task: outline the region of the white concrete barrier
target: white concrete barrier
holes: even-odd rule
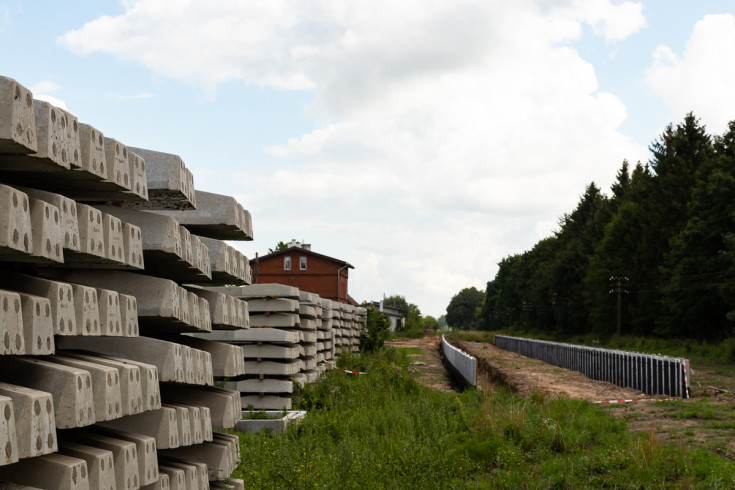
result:
[[[444,336],[442,336],[442,348],[446,359],[465,380],[472,386],[477,386],[477,360],[472,356],[453,346],[447,342]]]

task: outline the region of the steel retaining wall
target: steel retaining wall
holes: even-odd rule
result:
[[[649,395],[661,394],[689,399],[689,363],[688,359],[588,347],[554,342],[496,335],[495,345],[505,350],[512,351],[560,367],[581,372],[591,379],[611,382],[617,386],[637,389]]]
[[[442,347],[444,355],[447,360],[462,377],[472,386],[477,386],[477,363],[475,358],[448,343],[442,335]]]

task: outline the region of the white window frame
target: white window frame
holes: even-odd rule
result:
[[[300,256],[300,270],[307,270],[307,257],[305,256]]]
[[[291,256],[284,256],[284,270],[290,271],[291,269]]]

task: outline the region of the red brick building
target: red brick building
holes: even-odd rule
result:
[[[349,269],[355,269],[352,265],[344,261],[313,252],[310,245],[291,241],[286,249],[277,251],[250,261],[253,283],[277,283],[293,286],[331,300],[356,305],[359,304],[349,296],[348,289]]]

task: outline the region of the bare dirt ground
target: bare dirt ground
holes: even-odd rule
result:
[[[704,448],[731,459],[735,459],[735,439],[732,434],[735,427],[735,396],[732,388],[735,384],[735,377],[724,372],[693,369],[691,399],[674,401],[603,404],[599,405],[614,416],[626,419],[630,430],[652,433],[659,441]],[[670,400],[668,396],[648,396],[636,390],[620,388],[610,383],[592,380],[580,373],[560,368],[495,347],[494,344],[456,340],[452,343],[478,359],[478,368],[487,383],[502,383],[520,396],[527,396],[534,392],[539,392],[549,397],[560,397],[596,401],[654,398]],[[715,384],[724,391],[711,390],[711,384]]]
[[[439,355],[439,346],[442,338],[433,336],[427,336],[419,339],[398,339],[386,342],[386,345],[397,348],[409,349],[416,352],[409,352],[408,357],[412,359],[411,368],[416,375],[418,382],[433,389],[444,391],[453,391],[449,378]]]

